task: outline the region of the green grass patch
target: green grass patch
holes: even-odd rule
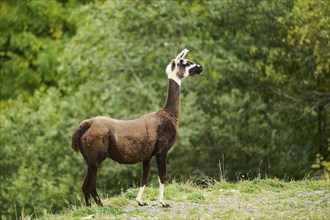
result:
[[[188,200],[193,201],[191,202],[199,203],[205,201],[205,200],[204,196],[200,193],[193,193],[188,196]]]
[[[236,183],[224,182],[217,182],[213,185],[206,188],[201,188],[195,185],[190,182],[182,183],[173,182],[165,187],[165,199],[172,206],[169,208],[162,208],[157,202],[159,190],[157,186],[146,187],[143,197],[149,206],[139,207],[135,201],[135,198],[138,192],[138,188],[133,188],[115,197],[102,199],[104,207],[99,207],[94,205],[90,207],[78,206],[72,205],[59,214],[46,214],[38,217],[41,219],[79,219],[90,216],[96,219],[197,219],[201,218],[206,219],[212,219],[216,218],[225,219],[327,219],[330,215],[329,207],[330,203],[330,181],[293,181],[287,182],[276,179],[258,179],[250,181],[241,181]]]

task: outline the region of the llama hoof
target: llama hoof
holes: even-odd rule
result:
[[[164,202],[160,202],[160,204],[161,204],[163,208],[169,208],[170,206],[170,205]]]
[[[169,208],[170,206],[171,205],[164,203],[166,204],[162,204],[162,207],[165,208]]]
[[[103,205],[100,199],[99,198],[95,200],[95,203],[99,206],[103,207]]]
[[[138,204],[140,206],[147,206],[148,204],[144,202],[139,201]]]

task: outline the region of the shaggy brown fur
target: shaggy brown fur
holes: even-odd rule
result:
[[[72,137],[72,149],[77,152],[80,150],[82,154],[87,156],[87,164],[92,164],[99,165],[107,156],[120,163],[129,164],[140,162],[154,155],[163,151],[167,151],[169,147],[173,144],[177,133],[179,113],[179,86],[173,80],[169,80],[169,91],[174,94],[169,96],[163,109],[156,112],[150,113],[134,120],[118,120],[107,117],[100,116],[83,121],[75,130]],[[98,153],[92,157],[96,149],[98,149]]]

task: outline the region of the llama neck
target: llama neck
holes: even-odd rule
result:
[[[169,79],[168,88],[168,93],[165,105],[164,105],[163,109],[168,112],[173,116],[178,119],[179,118],[180,108],[180,87],[173,79]]]

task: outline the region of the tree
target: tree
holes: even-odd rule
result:
[[[1,28],[0,41],[1,49],[0,53],[1,61],[0,67],[1,73],[0,81],[2,86],[0,96],[1,99],[15,98],[19,95],[30,95],[37,90],[43,91],[48,87],[56,85],[57,81],[57,74],[56,70],[59,64],[58,59],[60,52],[63,48],[65,40],[74,34],[74,27],[70,22],[66,14],[69,13],[76,4],[74,0],[64,3],[55,0],[41,1],[28,1],[24,0],[14,1],[5,0],[0,3],[1,15]]]

